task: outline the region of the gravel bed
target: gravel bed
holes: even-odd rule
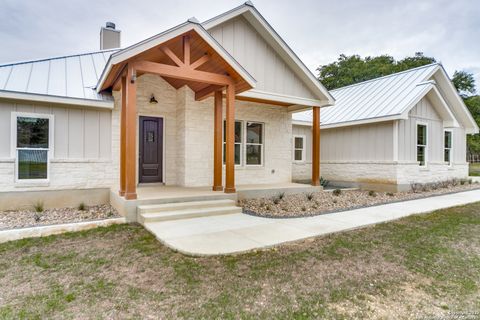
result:
[[[427,191],[415,192],[399,192],[395,193],[352,190],[342,190],[339,195],[332,191],[285,195],[279,194],[270,198],[249,199],[241,200],[239,203],[243,208],[244,213],[257,216],[277,218],[296,217],[312,216],[340,211],[365,207],[388,203],[396,202],[421,198],[476,189],[480,189],[480,184],[466,184],[462,185],[450,186]]]
[[[46,209],[42,212],[36,212],[32,209],[27,210],[7,211],[0,211],[0,230],[22,228],[36,226],[59,224],[65,223],[80,222],[120,217],[116,210],[111,205],[98,205],[94,206],[86,206],[84,211],[76,208],[64,208]]]

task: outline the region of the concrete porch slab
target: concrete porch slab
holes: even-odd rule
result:
[[[226,215],[156,223],[150,230],[160,241],[175,250],[191,255],[213,255],[239,253],[272,246],[288,242],[331,233],[358,228],[373,224],[394,220],[414,214],[425,213],[437,210],[480,201],[480,189],[457,193],[382,205],[311,217],[282,219],[272,219],[256,217],[243,214]]]

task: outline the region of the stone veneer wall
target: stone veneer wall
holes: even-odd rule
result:
[[[176,90],[160,77],[154,75],[146,74],[138,77],[137,90],[137,106],[139,115],[154,116],[160,116],[164,118],[165,133],[164,141],[165,145],[165,185],[193,186],[211,186],[213,179],[213,121],[214,113],[212,97],[203,101],[195,101],[194,92],[185,86]],[[236,101],[236,108],[235,117],[239,120],[263,122],[264,126],[265,139],[264,144],[265,157],[263,166],[235,166],[236,184],[282,183],[291,181],[291,117],[284,107],[241,101]],[[113,132],[112,155],[115,166],[119,168],[119,117],[121,105],[119,92],[114,92],[115,106],[113,113]],[[153,93],[159,104],[149,104],[151,93]],[[115,188],[118,188],[118,177],[115,181]],[[225,117],[225,107],[222,115]]]
[[[459,179],[468,177],[468,163],[455,163],[451,166],[441,163],[429,163],[427,168],[422,168],[415,162],[375,162],[324,162],[320,164],[321,176],[331,182],[332,186],[346,186],[359,187],[367,189],[395,191],[409,191],[411,183],[426,183],[440,181],[455,178]],[[292,168],[294,180],[303,181],[309,181],[311,173],[311,163],[294,163]]]

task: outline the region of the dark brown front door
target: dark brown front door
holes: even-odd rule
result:
[[[139,164],[139,182],[143,183],[156,182],[162,182],[163,154],[163,119],[154,117],[141,117],[139,119]]]

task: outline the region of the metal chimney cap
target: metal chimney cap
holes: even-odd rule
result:
[[[114,29],[115,31],[116,25],[115,27],[115,23],[111,22],[106,22],[106,28],[110,29]]]

